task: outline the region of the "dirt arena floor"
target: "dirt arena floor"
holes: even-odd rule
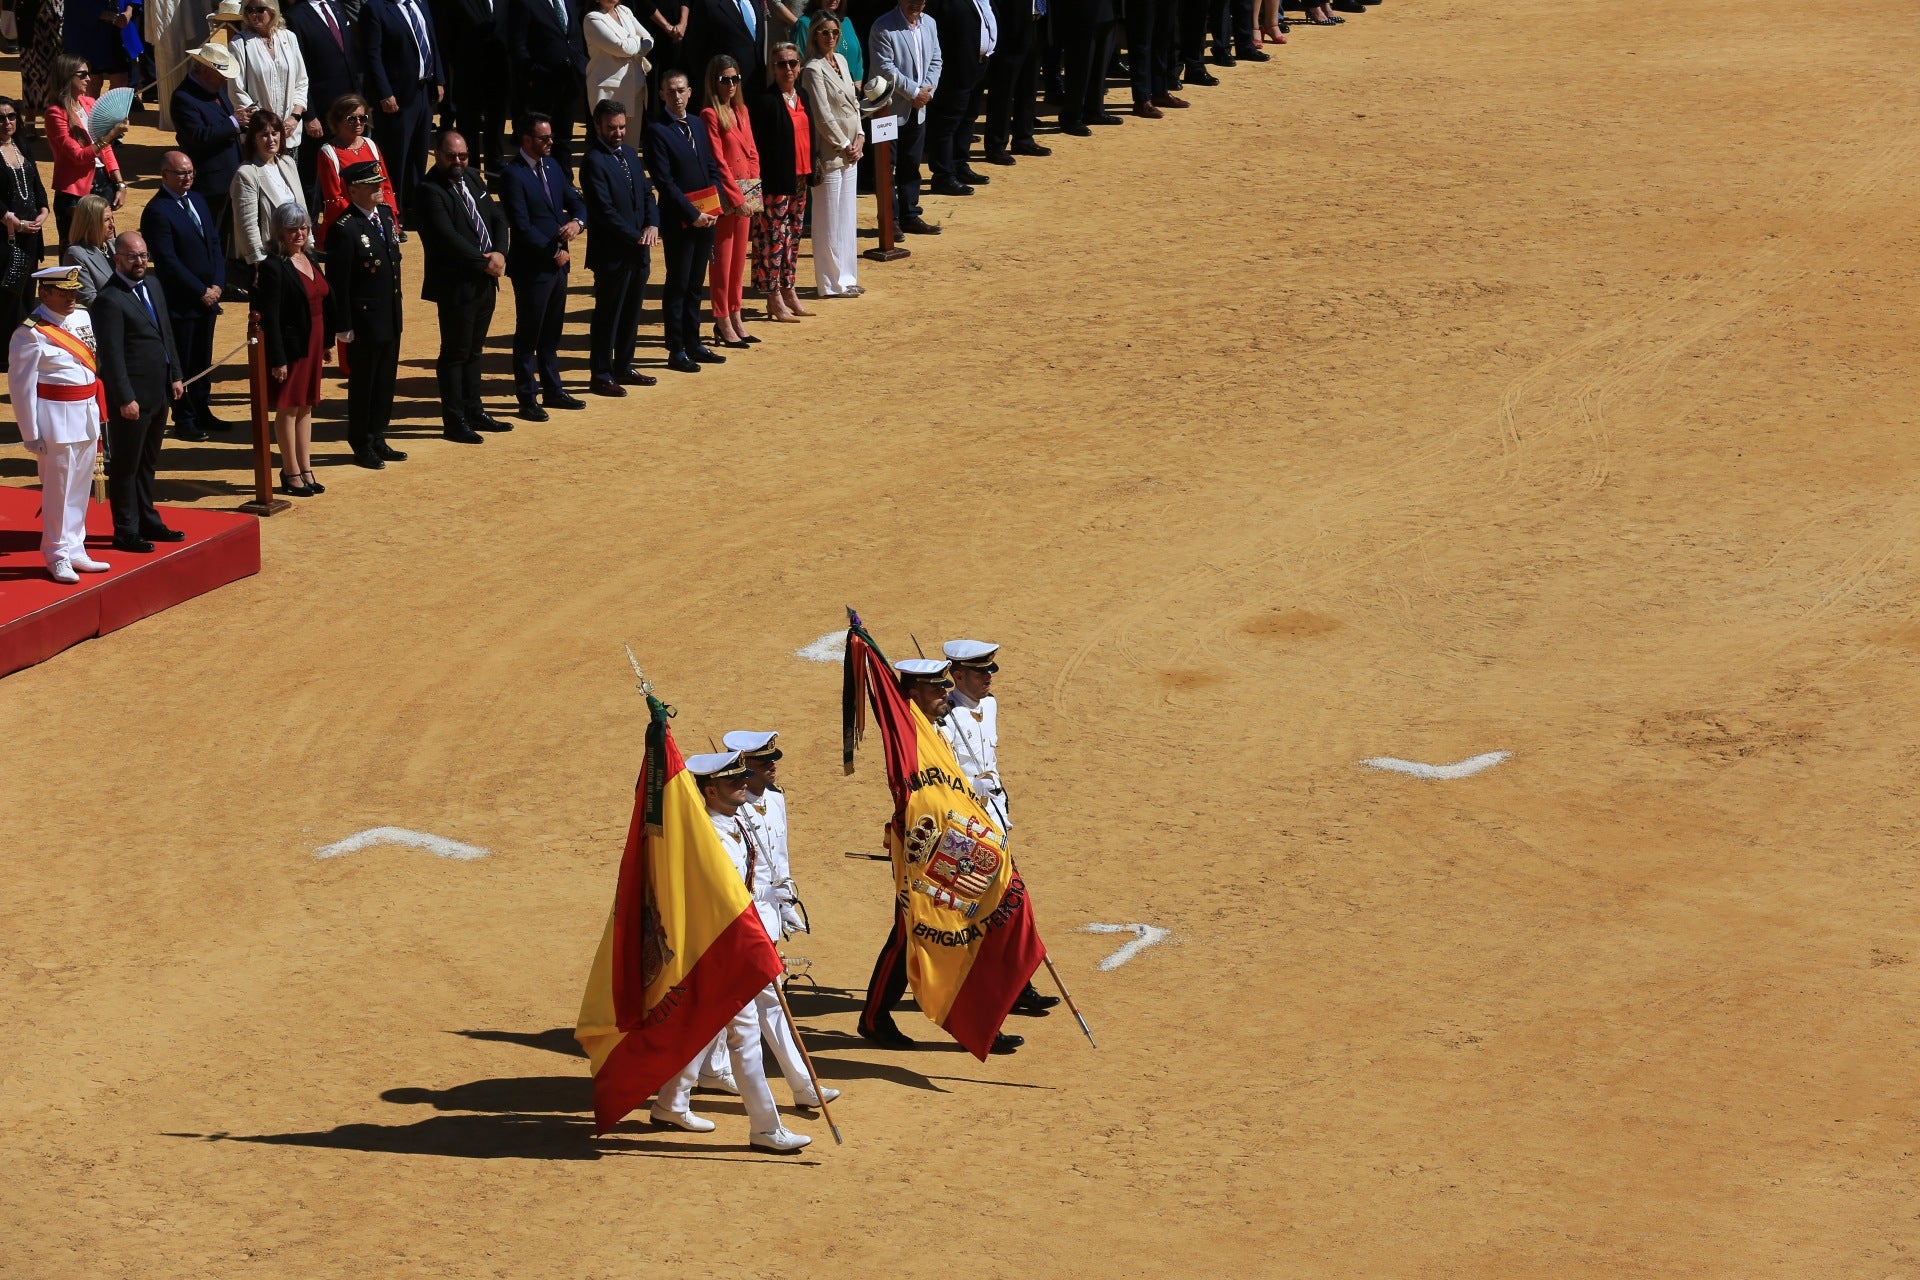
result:
[[[264,526],[264,573],[0,682],[0,778],[8,888],[0,898],[0,1271],[9,1276],[1253,1275],[1299,1277],[1883,1277],[1920,1275],[1919,878],[1920,444],[1918,13],[1892,0],[1843,7],[1391,0],[1340,29],[1311,29],[1163,123],[1135,121],[1007,172],[972,201],[929,201],[948,234],[862,276],[871,289],[714,370],[462,449],[429,421],[430,317],[416,306],[402,393],[413,460],[378,474],[326,466],[331,492]],[[627,824],[644,720],[620,644],[637,649],[691,749],[736,726],[781,729],[799,875],[816,931],[796,945],[823,987],[798,1007],[846,1134],[786,1161],[748,1150],[738,1101],[708,1099],[716,1134],[590,1133],[588,1074],[569,1037]],[[892,653],[959,634],[1003,642],[1004,761],[1041,928],[1101,1041],[1094,1051],[1065,1016],[1021,1023],[1028,1047],[982,1065],[946,1044],[881,1053],[853,1037],[854,1006],[887,923],[885,869],[867,860],[888,804],[876,749],[840,774],[837,668],[796,659],[852,602]],[[169,495],[230,507],[244,480],[240,447],[167,445]],[[487,847],[474,863],[388,847],[317,862],[314,848],[389,823]],[[1512,758],[1468,780],[1428,781],[1360,767],[1367,756],[1442,763],[1501,749]],[[1089,923],[1153,923],[1175,936],[1108,973]]]

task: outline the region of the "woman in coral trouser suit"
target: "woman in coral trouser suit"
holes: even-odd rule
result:
[[[710,271],[710,293],[717,341],[729,347],[743,347],[757,340],[744,329],[742,309],[743,284],[751,215],[761,207],[758,193],[760,162],[741,88],[741,71],[733,58],[721,54],[711,60],[705,74],[705,98],[709,105],[700,112],[713,143],[722,178],[720,196],[723,208],[715,227],[714,253]]]

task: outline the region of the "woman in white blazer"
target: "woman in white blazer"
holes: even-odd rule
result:
[[[589,59],[586,73],[588,114],[602,100],[613,99],[621,103],[629,117],[629,139],[636,137],[643,118],[647,94],[647,71],[651,68],[646,58],[654,42],[635,14],[619,0],[596,0],[595,7],[583,15],[582,30]]]
[[[838,19],[824,10],[816,12],[809,27],[805,65],[800,74],[813,126],[812,165],[814,186],[812,236],[818,295],[823,298],[861,295],[865,291],[857,282],[857,167],[864,141],[857,90],[845,60],[835,49],[841,32]]]
[[[308,107],[309,84],[307,67],[294,34],[285,28],[277,0],[243,0],[243,29],[230,45],[239,66],[239,78],[232,91],[235,106],[267,109],[282,119],[285,132],[285,151],[294,152],[301,144]]]
[[[230,187],[234,253],[245,262],[256,267],[274,250],[273,219],[275,210],[288,203],[306,207],[296,163],[285,151],[283,121],[272,111],[258,108],[241,135],[240,144],[244,159]]]

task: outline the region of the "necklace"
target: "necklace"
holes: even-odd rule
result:
[[[32,201],[32,192],[27,178],[26,163],[23,156],[21,162],[16,164],[13,159],[5,159],[18,202],[21,208],[29,208]],[[21,155],[16,145],[8,144],[16,157]],[[0,158],[5,158],[5,149],[0,149]]]

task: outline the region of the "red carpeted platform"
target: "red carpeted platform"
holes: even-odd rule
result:
[[[154,552],[143,555],[113,550],[110,510],[103,502],[89,505],[87,554],[112,564],[110,573],[82,575],[79,585],[63,586],[51,581],[40,552],[39,488],[0,487],[0,677],[37,663],[83,640],[112,632],[188,599],[260,571],[258,520],[249,515],[168,507],[159,508],[167,525],[188,535],[183,543],[155,544]]]

